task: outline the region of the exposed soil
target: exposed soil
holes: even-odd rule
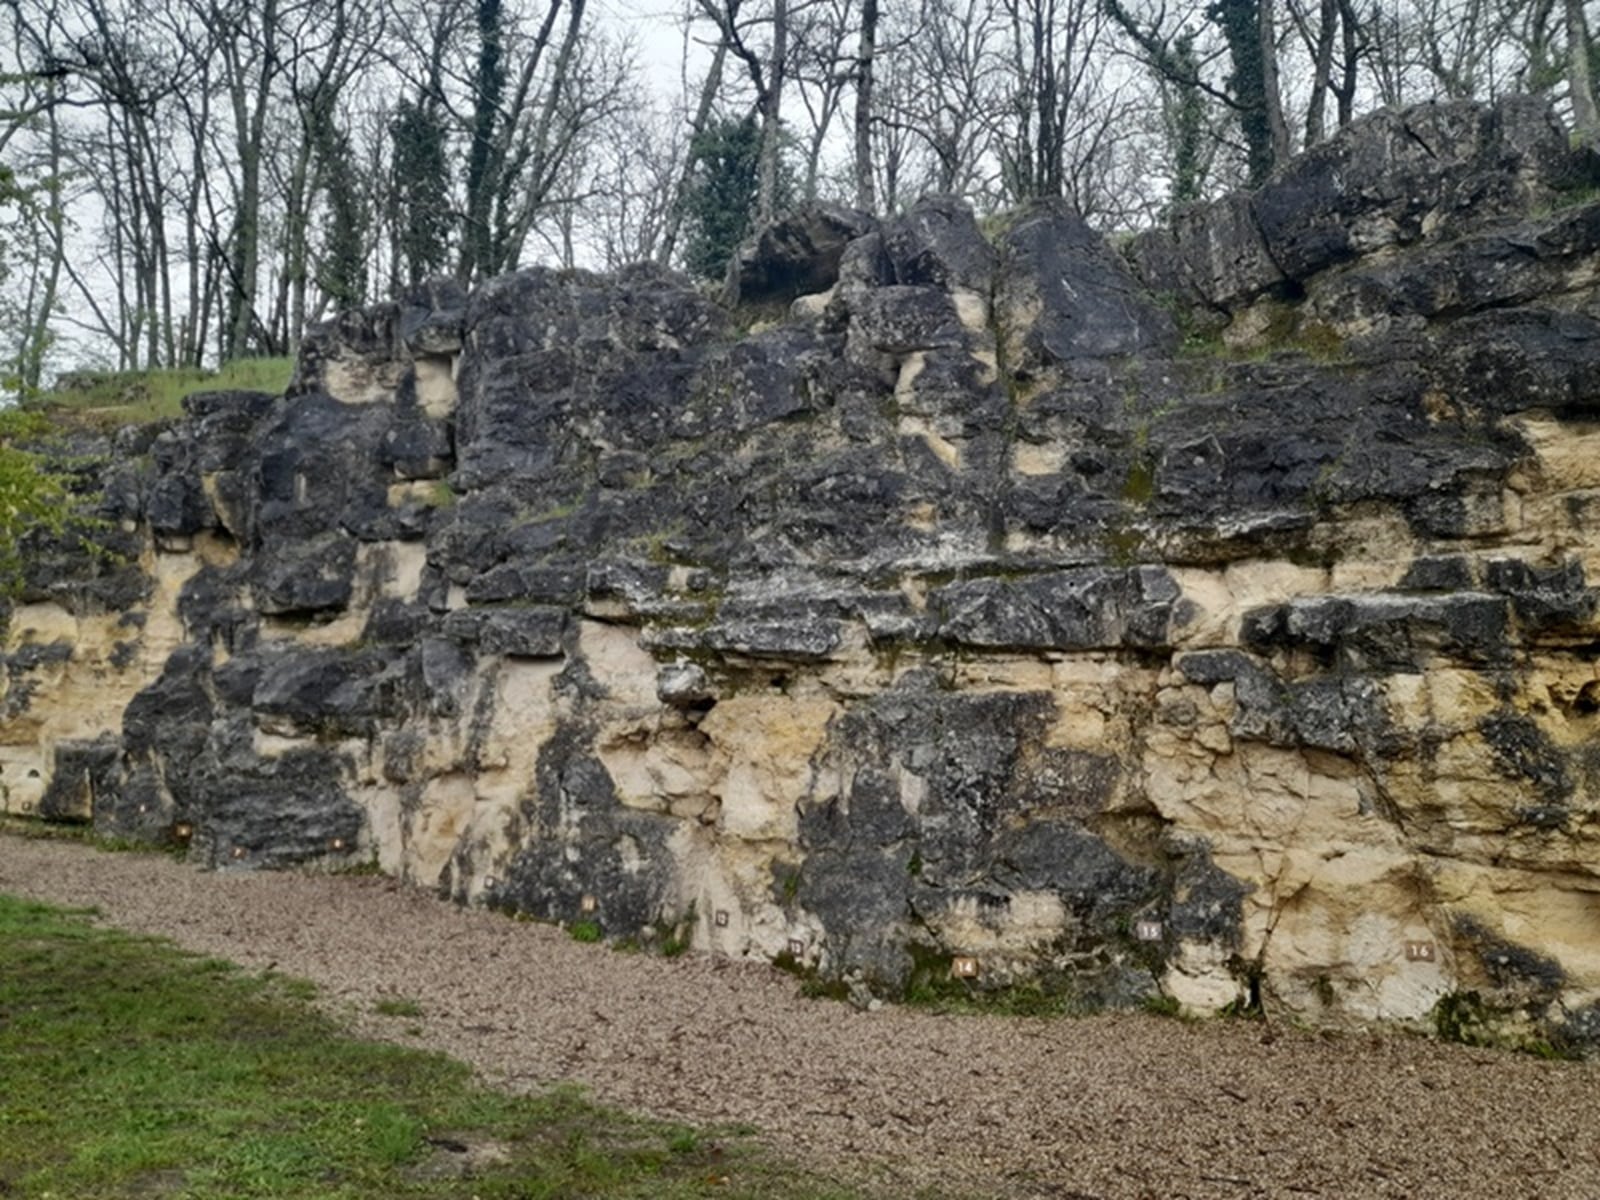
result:
[[[1600,1195],[1600,1065],[1554,1062],[1401,1036],[1319,1035],[1252,1021],[1192,1023],[1147,1016],[1047,1019],[937,1016],[890,1006],[870,1013],[798,996],[795,980],[763,966],[697,956],[669,960],[577,944],[559,930],[456,907],[381,878],[202,872],[163,856],[102,853],[79,844],[0,835],[0,891],[99,910],[110,925],[169,937],[188,949],[315,980],[329,1004],[369,1033],[440,1049],[474,1064],[492,1081],[522,1089],[577,1080],[606,1102],[675,1119],[755,1124],[776,1148],[844,1181],[883,1180],[882,1191],[1074,1198],[1408,1197],[1593,1200]],[[382,999],[415,1001],[422,1016],[377,1016]]]

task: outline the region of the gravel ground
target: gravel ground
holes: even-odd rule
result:
[[[915,1187],[936,1195],[1090,1198],[1401,1197],[1594,1200],[1600,1196],[1600,1064],[1555,1063],[1402,1037],[1325,1036],[1251,1022],[1188,1022],[1141,1016],[1065,1019],[945,1017],[890,1006],[872,1013],[799,997],[793,980],[766,967],[698,956],[668,960],[577,944],[559,930],[456,907],[381,878],[202,872],[162,856],[103,853],[75,843],[0,836],[0,890],[59,904],[97,907],[110,925],[167,937],[191,950],[315,980],[332,1008],[367,1032],[444,1051],[476,1065],[492,1082],[526,1088],[577,1080],[606,1102],[674,1119],[755,1124],[776,1150],[887,1194]],[[384,997],[415,1000],[421,1018],[379,1018],[371,1010]]]

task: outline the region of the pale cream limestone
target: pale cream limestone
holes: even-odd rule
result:
[[[917,403],[915,395],[915,382],[926,366],[926,352],[915,351],[906,355],[899,361],[894,390],[895,399],[902,408],[915,411]]]
[[[1593,934],[1600,920],[1600,880],[1592,875],[1519,870],[1441,859],[1431,863],[1433,895],[1449,914],[1471,918],[1493,935],[1559,962],[1567,977],[1564,987],[1580,992],[1600,990],[1600,949]]]
[[[332,617],[320,616],[310,621],[265,615],[261,619],[261,637],[271,641],[292,641],[303,645],[326,646],[351,646],[359,642],[364,634],[375,600],[381,598],[411,601],[417,597],[426,563],[426,547],[421,543],[393,541],[378,543],[361,542],[356,549],[351,604]]]
[[[1543,492],[1557,494],[1600,489],[1600,422],[1558,420],[1547,413],[1527,413],[1510,422],[1511,426],[1531,447],[1534,456],[1513,468],[1508,481],[1513,489],[1525,495]]]
[[[5,648],[9,653],[27,645],[70,647],[70,658],[44,664],[27,674],[34,695],[20,712],[0,723],[0,811],[22,815],[35,814],[53,775],[58,743],[89,740],[121,732],[123,712],[136,694],[159,676],[169,656],[187,636],[178,614],[178,597],[183,587],[213,555],[226,553],[211,534],[202,533],[192,540],[193,549],[187,554],[164,554],[147,547],[140,564],[151,583],[149,603],[131,615],[143,617],[142,623],[126,621],[121,613],[74,613],[51,601],[17,607],[6,630]],[[85,786],[69,815],[87,819],[92,813],[93,795]],[[113,658],[127,658],[121,667]]]
[[[473,778],[465,773],[438,776],[428,781],[417,804],[400,808],[398,829],[401,851],[398,867],[401,877],[426,887],[435,887],[443,870],[472,824],[479,797]]]
[[[621,722],[603,729],[596,740],[597,755],[612,779],[620,802],[634,808],[696,819],[714,811],[724,778],[725,761],[713,754],[710,739],[695,729],[664,729],[655,717],[636,722]]]
[[[949,440],[936,429],[932,421],[921,417],[903,415],[898,422],[898,432],[901,437],[920,439],[942,463],[953,471],[960,471],[962,467],[962,451],[960,446]]]
[[[973,955],[982,959],[995,956],[1030,956],[1046,949],[1073,925],[1059,896],[1048,892],[1018,892],[1011,895],[1009,904],[1002,906],[983,905],[975,896],[960,896],[926,918],[944,945],[957,953]]]
[[[821,747],[828,726],[841,710],[837,704],[825,699],[796,700],[782,695],[733,696],[719,702],[700,724],[700,731],[713,742],[714,752],[726,765],[720,786],[719,831],[728,836],[748,840],[794,842],[797,832],[797,801],[810,790],[814,774],[811,761]]]
[[[458,403],[457,379],[458,356],[418,357],[414,363],[416,394],[418,402],[428,417],[442,419],[453,413]]]
[[[659,705],[655,690],[657,667],[654,657],[640,645],[637,630],[630,627],[592,620],[579,621],[578,651],[590,674],[612,702],[631,710],[655,711]]]
[[[990,307],[988,298],[980,293],[966,289],[954,288],[950,294],[959,321],[968,332],[984,337],[989,337]]]
[[[1187,605],[1186,618],[1175,632],[1175,644],[1184,650],[1237,645],[1241,620],[1245,614],[1259,607],[1284,603],[1293,599],[1327,594],[1332,589],[1329,572],[1321,568],[1303,567],[1281,561],[1256,559],[1231,563],[1220,571],[1186,567],[1170,569]],[[1383,567],[1379,574],[1392,574],[1392,567]]]
[[[342,403],[356,405],[391,403],[407,368],[403,363],[396,361],[376,361],[357,355],[332,358],[324,366],[322,383],[326,393]]]
[[[1052,475],[1061,471],[1067,462],[1066,446],[1056,443],[1016,442],[1012,452],[1012,470],[1017,474],[1028,477]]]
[[[796,298],[791,305],[791,314],[801,319],[816,319],[823,316],[837,293],[837,285],[822,292],[803,295]]]
[[[1179,943],[1169,959],[1161,981],[1161,992],[1178,1003],[1181,1012],[1190,1016],[1211,1016],[1244,998],[1244,988],[1231,967],[1229,951],[1213,943],[1186,940]]]
[[[1005,659],[983,658],[957,662],[952,684],[964,692],[981,693],[1008,692],[1046,692],[1051,689],[1054,673],[1051,664],[1032,658]]]

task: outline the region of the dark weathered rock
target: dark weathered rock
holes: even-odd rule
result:
[[[949,585],[934,594],[933,603],[943,616],[939,632],[957,643],[986,648],[1075,650],[1165,646],[1172,607],[1180,593],[1166,572],[1154,567],[1123,571],[1094,568],[1011,579],[991,578]]]
[[[1356,122],[1279,171],[1250,196],[1238,195],[1180,212],[1171,230],[1140,236],[1128,255],[1150,288],[1229,311],[1289,283],[1300,284],[1324,270],[1374,251],[1460,230],[1462,226],[1498,215],[1523,213],[1534,203],[1581,177],[1583,167],[1544,103],[1518,96],[1489,109],[1466,101],[1434,104],[1403,110],[1382,110]]]
[[[540,752],[527,846],[509,867],[507,878],[493,889],[493,899],[550,920],[592,919],[605,931],[633,934],[652,928],[673,914],[666,902],[673,879],[673,862],[665,844],[674,823],[658,814],[631,811],[618,803],[612,781],[602,764],[589,753],[584,729],[571,725],[560,728]]]
[[[873,282],[909,286],[933,286],[946,292],[965,291],[988,297],[992,293],[997,254],[980,230],[970,208],[956,197],[931,196],[923,198],[909,211],[884,223],[879,237],[889,277]]]
[[[1247,614],[1242,637],[1250,646],[1265,648],[1275,645],[1304,646],[1334,656],[1358,670],[1403,670],[1420,664],[1433,652],[1480,665],[1504,661],[1508,653],[1507,606],[1501,597],[1468,592],[1439,598],[1392,595],[1320,598]]]
[[[548,606],[531,606],[508,608],[470,608],[451,613],[441,626],[447,635],[460,641],[477,644],[483,651],[518,657],[538,658],[560,656],[569,615],[565,609]]]
[[[261,612],[276,615],[300,614],[342,609],[349,603],[352,593],[357,543],[348,537],[326,536],[313,541],[284,545],[275,556],[261,564],[252,588],[256,605]]]
[[[1098,358],[1170,351],[1178,338],[1171,318],[1144,293],[1121,261],[1066,205],[1052,204],[1029,209],[1002,238],[995,303],[1008,370],[1030,374],[1079,358]]]
[[[77,742],[61,742],[56,745],[54,769],[37,814],[47,820],[88,822],[101,806],[115,805],[121,783],[121,741],[113,734],[107,733],[94,740]]]
[[[869,214],[835,204],[809,206],[784,216],[761,228],[738,250],[729,265],[724,294],[728,304],[787,301],[801,295],[826,291],[837,281],[844,248],[851,241],[873,231],[877,221]]]

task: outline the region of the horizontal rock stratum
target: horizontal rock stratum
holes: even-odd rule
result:
[[[974,958],[975,990],[1038,985],[1096,1007],[1164,998],[1198,1012],[1256,1004],[1312,1022],[1440,1023],[1454,1033],[1585,1049],[1600,1038],[1600,408],[1600,179],[1543,106],[1520,100],[1378,113],[1296,161],[1257,191],[1179,213],[1171,229],[1110,246],[1059,205],[1016,212],[985,234],[966,208],[938,197],[883,222],[841,209],[797,215],[750,247],[732,269],[730,312],[669,272],[519,272],[467,293],[444,282],[326,326],[306,345],[288,395],[202,394],[173,428],[123,431],[106,453],[103,508],[121,566],[41,544],[9,626],[0,728],[0,793],[9,812],[82,820],[119,837],[187,842],[192,859],[224,867],[367,863],[458,898],[644,940],[687,928],[698,950],[775,959],[890,996]]]

